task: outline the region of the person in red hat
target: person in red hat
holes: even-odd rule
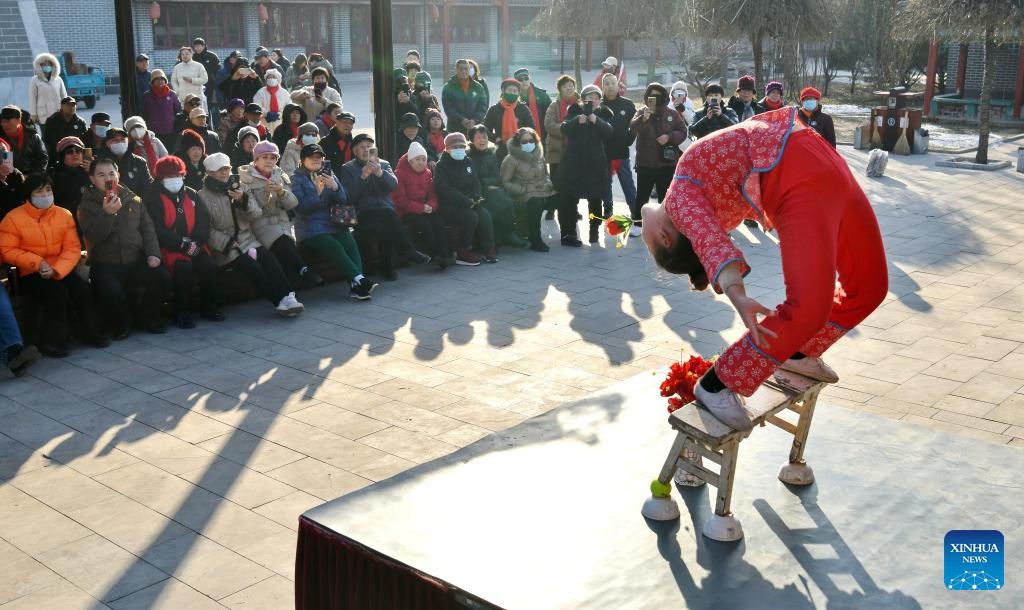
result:
[[[171,271],[173,282],[175,324],[180,328],[189,329],[196,327],[190,307],[190,294],[194,283],[198,283],[200,298],[200,315],[205,319],[216,322],[223,321],[224,317],[217,307],[215,285],[217,267],[211,257],[207,243],[210,225],[207,209],[194,189],[185,186],[186,165],[176,155],[159,159],[155,167],[155,181],[144,197],[144,203],[152,219],[160,250],[160,260]]]
[[[833,120],[829,114],[823,112],[821,108],[821,94],[815,87],[806,87],[801,91],[800,96],[801,108],[798,116],[803,123],[817,132],[834,148],[836,148],[836,139]]]
[[[507,154],[506,142],[514,136],[520,127],[536,128],[530,109],[524,104],[520,104],[520,82],[511,78],[505,78],[501,84],[501,96],[497,103],[490,107],[485,116],[483,124],[487,129],[488,139],[497,146],[496,155],[499,164]]]

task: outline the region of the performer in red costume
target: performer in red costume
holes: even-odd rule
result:
[[[887,292],[887,266],[880,232],[872,207],[843,159],[818,133],[796,120],[796,107],[767,112],[698,140],[684,154],[677,165],[675,179],[663,203],[644,206],[642,236],[657,264],[668,272],[688,275],[695,290],[713,289],[728,296],[749,331],[726,350],[695,388],[696,399],[725,424],[742,431],[752,428],[742,404],[779,366],[820,381],[837,382],[839,377],[820,357],[830,346],[879,306]],[[787,299],[772,311],[746,295],[742,279],[751,269],[728,234],[745,219],[753,219],[778,232]]]

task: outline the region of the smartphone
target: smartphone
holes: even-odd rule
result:
[[[240,184],[240,180],[238,175],[233,175],[228,179],[229,190],[238,190]]]
[[[13,151],[7,150],[3,150],[5,151],[0,151],[0,163],[8,165],[13,163]]]
[[[646,98],[646,103],[649,108],[653,111],[656,108],[657,104],[657,97],[650,97]]]
[[[244,77],[249,75],[251,71],[250,69],[246,68],[240,68],[238,71],[240,75]]]
[[[313,87],[316,94],[317,95],[321,95],[325,89],[326,87],[326,83],[321,83],[317,82],[319,83],[314,83]]]
[[[372,147],[368,150],[369,158],[369,163],[380,164],[378,150],[376,147]]]
[[[92,160],[93,156],[93,152],[91,147],[85,147],[83,155],[84,159]]]
[[[592,101],[589,101],[584,104],[584,114],[589,115],[593,114],[594,110],[594,105]]]

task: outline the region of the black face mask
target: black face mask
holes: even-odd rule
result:
[[[204,184],[214,192],[223,193],[227,192],[231,185],[231,178],[227,181],[223,181],[216,179],[214,176],[207,174],[204,180]]]

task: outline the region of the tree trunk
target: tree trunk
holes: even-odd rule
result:
[[[762,87],[766,84],[763,79],[763,37],[760,30],[751,34],[751,41],[754,65],[754,74],[756,86]]]
[[[574,74],[577,84],[578,90],[581,90],[584,85],[582,81],[581,73],[582,69],[581,64],[581,46],[582,42],[580,38],[576,38],[574,42]]]
[[[658,38],[653,38],[649,44],[649,53],[647,65],[647,78],[646,83],[651,83],[658,80],[655,76],[657,68],[658,44]]]
[[[985,28],[984,51],[984,67],[981,96],[979,102],[979,133],[978,148],[975,159],[976,163],[988,164],[988,153],[990,129],[991,101],[994,82],[996,51],[996,46],[994,34],[994,29],[991,25]]]

